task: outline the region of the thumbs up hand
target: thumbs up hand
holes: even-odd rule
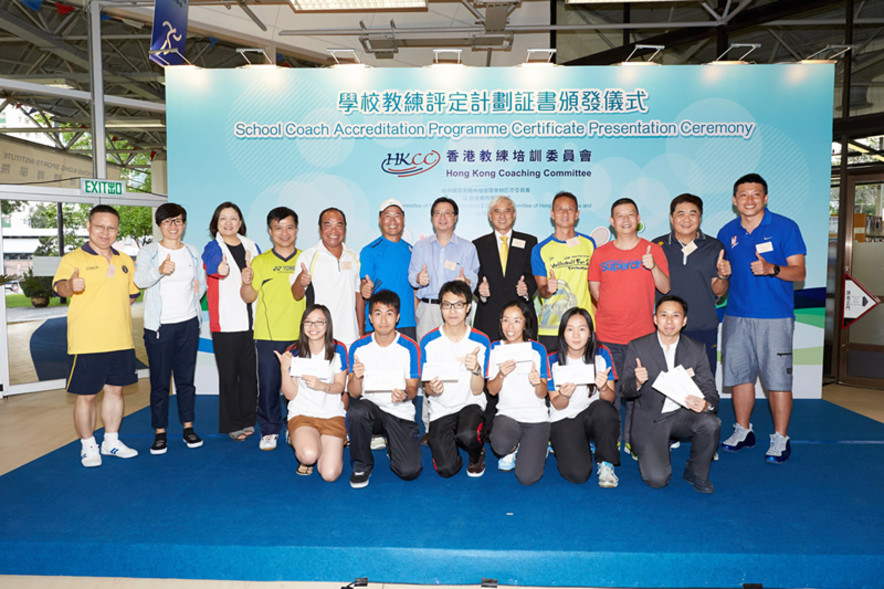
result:
[[[718,276],[720,279],[724,280],[729,278],[732,272],[730,262],[724,259],[724,250],[720,250],[716,265]]]
[[[536,363],[532,363],[532,368],[529,374],[528,378],[529,382],[532,386],[537,387],[541,384],[541,378],[538,370],[537,369]]]
[[[306,289],[312,282],[312,276],[308,271],[305,264],[301,263],[301,271],[297,278],[297,282],[301,285],[300,286]]]
[[[428,286],[430,282],[430,277],[427,268],[426,264],[423,264],[422,269],[417,276],[417,280],[418,284],[422,287]]]
[[[171,255],[168,253],[166,259],[160,264],[159,269],[159,273],[162,275],[169,275],[173,273],[175,269],[175,263],[171,261]]]
[[[756,256],[757,260],[751,263],[751,270],[754,275],[759,276],[763,276],[767,275],[772,274],[772,269],[768,271],[768,268],[773,266],[766,261],[765,261],[760,254],[756,250]]]
[[[455,279],[455,280],[467,283],[469,286],[469,280],[465,277],[463,267],[461,266],[459,274]]]
[[[254,277],[254,273],[251,264],[251,257],[247,254],[245,263],[246,264],[241,273],[242,284],[247,285],[251,285]]]
[[[527,285],[525,281],[524,275],[522,275],[517,283],[516,288],[516,294],[520,297],[528,297],[528,289]]]
[[[645,269],[649,270],[653,270],[656,266],[651,250],[652,249],[650,245],[648,245],[646,252],[642,257],[642,264]]]
[[[550,268],[549,276],[547,284],[547,289],[550,295],[554,294],[558,289],[558,281],[555,276],[554,270]]]
[[[73,292],[77,294],[82,293],[85,289],[85,279],[79,277],[79,269],[76,267],[70,278],[70,281]]]
[[[219,276],[226,277],[229,273],[230,269],[229,265],[227,261],[226,254],[222,254],[222,260],[219,264],[217,268],[217,273]]]
[[[473,351],[465,356],[465,365],[467,369],[475,375],[480,374],[480,366],[478,360],[478,355],[481,348],[477,346]]]
[[[479,295],[487,299],[491,296],[490,290],[490,286],[487,280],[487,277],[483,277],[483,278],[478,288]]]
[[[604,372],[596,370],[595,384],[597,389],[601,389],[604,388],[608,381],[609,376],[612,368],[608,367]]]
[[[637,386],[640,387],[648,381],[648,372],[646,367],[643,367],[639,358],[636,358],[635,377]]]
[[[360,286],[360,293],[363,299],[369,299],[372,295],[374,291],[374,284],[367,273],[361,281]]]
[[[354,356],[354,363],[351,371],[356,378],[360,380],[364,378],[365,370],[365,364],[358,360],[358,356]]]

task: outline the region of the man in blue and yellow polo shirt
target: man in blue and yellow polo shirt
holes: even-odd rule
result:
[[[101,455],[131,458],[137,455],[137,451],[126,446],[118,437],[124,410],[122,387],[136,382],[134,346],[130,305],[137,298],[139,290],[133,283],[134,263],[129,256],[112,248],[119,232],[119,216],[116,210],[106,205],[97,205],[91,210],[87,224],[89,238],[86,244],[63,257],[52,281],[58,296],[70,298],[67,325],[67,334],[70,368],[66,386],[68,392],[77,395],[74,406],[74,424],[82,443],[81,462],[85,467],[101,466]],[[97,394],[103,389],[105,393],[101,410],[105,433],[100,449],[93,434],[95,425]]]

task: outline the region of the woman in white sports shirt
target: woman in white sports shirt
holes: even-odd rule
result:
[[[507,304],[501,312],[500,321],[502,340],[492,343],[487,386],[488,394],[499,397],[490,438],[492,448],[497,455],[502,457],[498,464],[499,470],[513,470],[521,484],[532,485],[542,477],[549,439],[548,411],[546,401],[547,393],[548,363],[546,349],[532,338],[536,336],[536,319],[525,301],[518,299]],[[526,343],[525,353],[514,359],[508,357],[506,347]]]
[[[617,487],[619,481],[614,472],[614,466],[620,466],[617,444],[620,428],[619,415],[613,404],[615,375],[611,355],[607,348],[596,343],[591,316],[584,308],[573,307],[563,314],[558,335],[558,350],[548,358],[555,377],[556,365],[569,366],[595,365],[595,382],[591,384],[576,384],[572,382],[559,382],[551,377],[549,381],[550,415],[550,438],[560,474],[567,480],[578,484],[587,481],[592,472],[593,458],[597,464],[599,486],[605,488]],[[590,443],[591,439],[595,441],[595,457]]]
[[[330,482],[336,480],[342,472],[343,450],[347,437],[345,418],[346,410],[342,396],[348,371],[347,349],[344,345],[334,340],[331,315],[327,307],[318,304],[308,306],[302,316],[299,341],[281,354],[275,352],[280,360],[282,375],[282,391],[287,400],[288,424],[289,437],[299,463],[297,475],[310,476],[315,465],[324,480]],[[291,367],[296,358],[321,360],[306,373],[299,370],[300,376],[292,376]]]

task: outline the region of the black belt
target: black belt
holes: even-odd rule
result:
[[[441,304],[441,299],[422,298],[421,297],[420,302],[421,302],[429,304]]]

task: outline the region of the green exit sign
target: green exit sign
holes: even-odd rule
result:
[[[123,182],[119,181],[81,178],[80,184],[81,190],[84,194],[91,195],[122,196],[125,191],[125,186]]]

